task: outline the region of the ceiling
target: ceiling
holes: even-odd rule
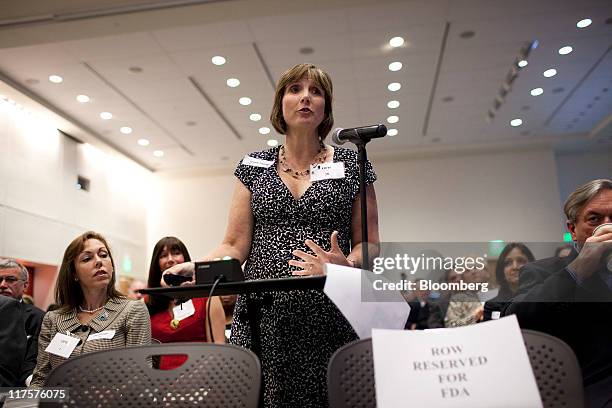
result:
[[[547,142],[559,149],[595,149],[612,148],[612,2],[591,0],[434,0],[401,1],[337,0],[297,2],[274,0],[195,1],[99,0],[93,9],[86,0],[40,2],[25,0],[0,7],[0,79],[12,87],[2,89],[8,99],[22,93],[52,109],[75,126],[67,131],[81,141],[92,135],[152,170],[194,169],[232,165],[247,152],[267,148],[268,139],[284,140],[270,127],[268,118],[273,97],[273,83],[284,70],[299,62],[312,62],[329,72],[333,80],[335,126],[346,127],[383,123],[399,133],[371,143],[368,152],[381,155],[482,146],[510,146]],[[491,121],[486,116],[523,47],[534,40],[538,41]],[[393,48],[387,42],[396,35],[405,38],[404,46]],[[212,65],[211,58],[218,55],[227,59],[223,66]],[[241,84],[233,89],[226,85],[227,78],[238,78]],[[575,24],[585,18],[593,19],[590,26],[580,29]],[[400,82],[401,89],[393,93],[386,88],[390,82]],[[402,70],[391,73],[388,64],[399,60]],[[556,68],[558,74],[548,79],[541,74],[549,68]],[[89,95],[91,101],[80,104],[75,98],[79,94]],[[247,95],[253,104],[242,107],[237,100]],[[569,44],[574,51],[562,56],[557,50]],[[47,80],[52,73],[64,79],[59,85]],[[98,114],[111,111],[113,119],[103,121]],[[540,86],[545,92],[533,97],[529,91]],[[248,118],[252,112],[263,116],[257,123]],[[400,117],[396,124],[386,122],[390,114]],[[389,100],[399,101],[399,108],[387,108]],[[261,126],[271,128],[271,134],[259,134]],[[511,119],[522,119],[521,126],[510,126]],[[122,125],[134,130],[127,135],[120,132]],[[147,147],[136,143],[141,138],[151,141]],[[154,157],[154,150],[163,150],[164,157]]]

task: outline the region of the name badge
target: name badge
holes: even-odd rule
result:
[[[243,166],[244,165],[251,166],[264,168],[268,168],[273,165],[274,161],[265,160],[252,157],[248,155],[245,155],[242,161]]]
[[[115,336],[116,330],[110,329],[111,330],[107,330],[97,333],[95,333],[91,335],[87,338],[87,341],[90,341],[100,339],[111,339]]]
[[[195,308],[193,303],[191,299],[173,308],[174,319],[180,321],[186,318],[195,314]]]
[[[311,182],[328,179],[339,179],[345,177],[345,168],[343,162],[330,162],[326,163],[323,163],[310,166],[310,180]]]
[[[80,340],[79,338],[60,333],[56,333],[56,334],[51,341],[45,350],[46,352],[63,357],[64,358],[69,358],[75,348],[78,344]]]

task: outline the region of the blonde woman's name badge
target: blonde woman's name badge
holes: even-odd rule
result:
[[[326,163],[314,164],[310,166],[310,180],[311,182],[329,179],[338,179],[345,178],[345,167],[343,162],[324,162]]]

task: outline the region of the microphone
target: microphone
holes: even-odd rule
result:
[[[369,141],[370,139],[383,137],[387,134],[387,130],[386,126],[382,124],[374,125],[352,128],[342,129],[344,128],[336,128],[332,134],[332,140],[336,145],[341,145],[347,142],[358,143],[364,143]]]

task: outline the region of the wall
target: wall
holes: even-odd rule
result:
[[[372,161],[379,178],[375,184],[378,198],[381,239],[387,241],[487,241],[495,239],[533,241],[560,241],[562,234],[562,221],[554,156],[552,149],[536,149],[500,153],[490,152],[467,154],[447,154],[441,157],[419,157],[397,160],[373,157]],[[198,174],[173,176],[172,174],[158,174],[156,193],[149,223],[149,249],[163,235],[175,235],[184,240],[193,256],[201,257],[219,243],[225,230],[232,189],[235,182],[232,168],[212,175]]]
[[[559,153],[556,157],[560,188],[561,200],[564,201],[575,188],[593,179],[604,178],[612,179],[612,150],[608,150],[593,152],[567,153]]]
[[[53,123],[48,123],[40,117],[26,114],[3,102],[0,106],[0,255],[19,258],[42,264],[57,265],[61,262],[63,252],[70,241],[83,231],[91,229],[98,231],[108,238],[113,251],[118,273],[144,277],[146,250],[146,208],[150,189],[151,173],[118,154],[85,144],[80,144],[57,131]],[[36,288],[42,288],[54,281],[54,268],[43,268],[37,278],[35,271]],[[87,192],[76,189],[77,173],[91,179],[91,190]],[[44,308],[51,298],[37,296],[35,302]]]

